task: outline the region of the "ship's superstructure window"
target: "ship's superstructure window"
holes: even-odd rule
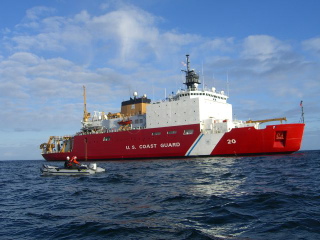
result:
[[[153,136],[156,135],[161,135],[161,132],[153,132],[152,134]]]
[[[189,135],[193,134],[194,130],[192,129],[187,129],[186,131],[185,129],[183,134],[185,135]]]
[[[110,141],[111,138],[109,137],[105,137],[104,136],[103,141]]]
[[[176,131],[168,131],[167,134],[176,134],[178,132]]]

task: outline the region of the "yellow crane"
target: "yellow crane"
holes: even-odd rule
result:
[[[51,143],[54,138],[54,136],[50,136],[48,141],[47,143],[43,143],[40,145],[40,149],[42,149],[49,153],[52,153],[53,149],[55,145]]]
[[[63,138],[63,144],[61,149],[60,152],[66,152],[65,149],[66,151],[66,147],[69,140],[70,142],[71,137],[67,136],[66,136],[64,137]]]
[[[83,90],[84,102],[84,109],[83,118],[83,122],[87,122],[90,117],[90,113],[87,112],[86,103],[86,90],[85,86],[83,86]]]
[[[286,117],[282,117],[284,118],[275,118],[271,119],[259,120],[249,120],[245,122],[247,123],[262,123],[274,121],[280,121],[282,124],[282,121],[287,121]]]

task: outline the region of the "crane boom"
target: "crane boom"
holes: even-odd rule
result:
[[[86,90],[85,86],[83,86],[83,90],[84,104],[84,109],[83,118],[83,122],[87,122],[90,116],[90,113],[87,112],[86,103]]]
[[[275,118],[271,119],[259,120],[249,120],[245,122],[247,123],[262,123],[274,121],[280,121],[282,124],[282,121],[287,121],[286,117],[282,117],[284,118]]]

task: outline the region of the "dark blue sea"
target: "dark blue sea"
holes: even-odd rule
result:
[[[255,157],[175,159],[171,160],[119,161],[102,162],[97,165],[106,168],[107,172],[88,176],[66,176],[44,177],[40,176],[40,166],[46,161],[0,161],[1,176],[0,185],[0,239],[96,239],[228,239],[320,239],[320,151],[306,151],[288,155],[267,156]],[[63,166],[63,162],[53,162],[49,165]]]

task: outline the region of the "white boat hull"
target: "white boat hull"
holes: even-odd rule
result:
[[[76,176],[83,175],[89,175],[101,172],[105,172],[105,169],[100,167],[97,167],[96,164],[90,164],[89,166],[85,165],[83,165],[80,167],[76,169],[61,168],[59,167],[47,165],[44,164],[40,169],[41,173],[42,176],[57,175],[61,176],[64,175],[78,175]]]

